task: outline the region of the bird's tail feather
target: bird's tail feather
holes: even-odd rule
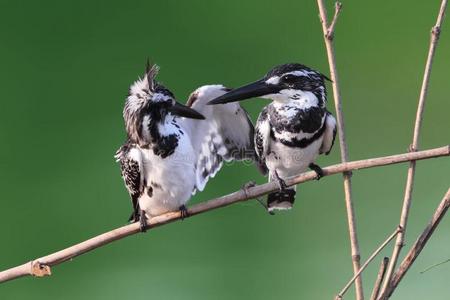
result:
[[[295,200],[295,196],[296,192],[294,189],[285,189],[285,190],[274,192],[269,194],[267,200],[267,208],[269,212],[273,212],[275,210],[287,210],[291,209]]]

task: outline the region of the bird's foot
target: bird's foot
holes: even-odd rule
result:
[[[287,189],[287,186],[285,182],[278,174],[276,170],[275,169],[274,174],[275,178],[278,184],[280,191],[283,191]]]
[[[249,188],[251,188],[255,186],[256,186],[256,182],[254,181],[250,181],[246,183],[245,183],[242,188],[244,189],[244,191]]]
[[[316,179],[319,180],[324,176],[324,172],[322,168],[319,166],[313,163],[311,163],[310,165],[309,163],[309,168],[316,173]]]
[[[248,197],[248,189],[253,187],[256,186],[256,182],[252,181],[250,181],[246,183],[242,186],[243,193],[244,192],[246,197]]]
[[[147,228],[147,218],[145,212],[142,210],[140,210],[140,215],[139,220],[140,226],[140,230],[142,233],[146,232]]]
[[[185,205],[180,206],[179,208],[181,215],[181,220],[183,220],[188,217],[190,216],[190,215]]]

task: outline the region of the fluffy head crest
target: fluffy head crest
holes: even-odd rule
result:
[[[150,91],[154,91],[154,89],[156,85],[156,81],[155,79],[159,71],[159,66],[155,64],[152,65],[151,66],[149,61],[147,61],[146,72],[146,78],[148,85],[148,87]]]

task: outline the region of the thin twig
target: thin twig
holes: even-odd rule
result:
[[[388,299],[392,294],[404,276],[416,259],[421,252],[436,228],[439,224],[442,219],[450,206],[450,188],[449,188],[443,199],[434,213],[432,218],[427,226],[423,232],[415,242],[409,251],[401,264],[398,269],[393,276],[387,290],[381,295],[379,299]]]
[[[348,153],[345,135],[345,128],[339,84],[334,51],[333,40],[335,24],[342,7],[342,5],[338,1],[335,6],[335,14],[330,26],[327,23],[327,13],[323,0],[317,0],[318,4],[326,48],[330,70],[330,74],[332,83],[339,137],[341,154],[341,160],[344,164],[348,159]],[[344,183],[344,188],[346,208],[350,240],[352,260],[354,275],[360,270],[360,253],[358,240],[357,236],[356,221],[353,205],[352,196],[351,173],[343,173]],[[355,284],[357,300],[363,300],[364,296],[361,275],[357,279]]]
[[[432,29],[428,55],[421,89],[414,128],[413,141],[410,147],[410,151],[417,151],[419,148],[419,139],[424,110],[432,67],[435,51],[439,38],[441,25],[443,20],[445,11],[447,4],[447,0],[442,0],[436,23],[436,24]],[[391,257],[389,266],[386,275],[382,290],[382,294],[386,291],[397,263],[400,252],[404,244],[408,218],[412,199],[412,195],[416,163],[415,161],[411,161],[408,169],[408,173],[399,225],[405,229],[397,237],[395,246]]]
[[[371,296],[370,300],[376,300],[379,294],[379,293],[383,279],[385,275],[387,266],[388,266],[389,260],[389,258],[385,256],[380,265],[380,267],[374,286]]]
[[[420,274],[422,274],[434,268],[447,263],[450,262],[450,259],[447,259],[443,261],[436,264],[432,265],[428,267],[422,271],[420,271]]]
[[[339,300],[343,298],[343,296],[347,291],[353,283],[360,275],[374,258],[387,246],[389,242],[395,238],[402,230],[399,226],[381,245],[377,248],[367,260],[361,267],[359,270],[345,286],[335,298],[335,300]]]
[[[50,267],[54,266],[97,248],[136,233],[140,232],[139,223],[133,223],[110,231],[70,247],[46,256],[31,261],[19,266],[0,272],[0,282],[11,280],[20,277],[29,275],[38,276],[43,276],[50,275]],[[450,155],[450,145],[446,146],[412,153],[407,153],[344,163],[339,164],[323,168],[324,176],[332,175],[349,171],[400,163],[412,160],[419,160]],[[277,182],[272,182],[264,184],[246,188],[242,190],[211,200],[193,206],[188,209],[189,217],[235,203],[256,198],[279,189]],[[147,228],[150,229],[181,219],[181,212],[171,212],[149,219]],[[286,186],[290,186],[312,180],[316,179],[316,173],[312,171],[285,179]]]
[[[334,31],[337,20],[338,17],[342,8],[342,3],[340,2],[336,2],[335,5],[335,12],[332,20],[329,26],[328,27],[326,35],[326,38],[332,40],[334,37]]]

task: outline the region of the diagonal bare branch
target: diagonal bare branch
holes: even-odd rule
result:
[[[430,270],[447,263],[450,262],[450,259],[446,259],[446,260],[440,262],[436,264],[434,264],[428,267],[419,273],[422,274],[429,271]]]
[[[387,290],[383,292],[379,299],[388,299],[392,294],[400,282],[423,249],[436,228],[439,224],[442,219],[445,215],[447,211],[450,206],[450,187],[447,192],[437,208],[430,221],[423,232],[415,242],[409,251],[401,264],[398,269],[394,274],[389,285]]]
[[[0,283],[17,278],[29,275],[40,277],[50,275],[51,271],[50,267],[54,266],[115,241],[140,232],[139,223],[134,223],[107,232],[62,250],[34,260],[13,268],[0,272]],[[405,161],[426,159],[444,156],[450,156],[450,145],[446,146],[412,153],[406,153],[338,164],[327,167],[323,169],[325,176],[362,169],[401,163]],[[214,199],[193,206],[188,209],[189,216],[192,216],[239,202],[250,200],[277,190],[278,188],[276,181],[251,187]],[[171,212],[149,219],[147,229],[152,229],[181,219],[181,212]],[[290,186],[312,180],[316,179],[316,172],[307,172],[296,176],[285,179],[286,184]]]
[[[352,284],[360,275],[375,257],[387,246],[389,242],[393,240],[402,230],[399,226],[398,228],[372,253],[372,254],[367,260],[361,267],[359,270],[352,278],[344,287],[335,298],[335,300],[338,300],[343,299],[343,295],[345,294]]]

